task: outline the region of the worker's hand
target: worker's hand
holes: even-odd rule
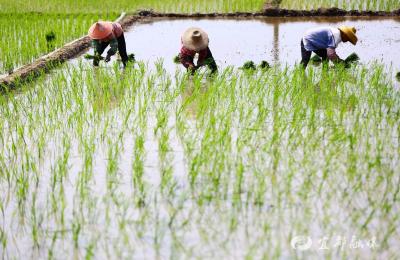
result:
[[[108,63],[111,59],[111,58],[108,54],[105,59],[105,62]]]

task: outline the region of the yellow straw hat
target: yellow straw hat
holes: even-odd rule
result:
[[[356,44],[358,40],[358,39],[356,35],[356,29],[353,27],[346,26],[342,26],[338,28],[341,32],[345,34],[349,40],[353,45],[357,45]]]
[[[90,38],[92,39],[99,40],[103,39],[107,37],[112,33],[113,27],[112,22],[98,21],[100,22],[97,22],[91,26],[88,33]]]
[[[182,38],[182,43],[185,48],[195,51],[200,51],[207,48],[209,43],[209,39],[207,33],[200,28],[194,27],[190,27],[192,28],[189,28],[183,33]]]

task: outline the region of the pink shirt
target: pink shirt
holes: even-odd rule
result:
[[[190,65],[195,66],[193,61],[194,59],[195,54],[197,53],[199,54],[198,61],[197,60],[198,65],[202,65],[207,57],[208,53],[208,48],[205,49],[197,52],[184,47],[183,45],[180,51],[180,55],[179,55],[181,63],[182,63],[187,69]]]
[[[115,38],[116,38],[120,37],[123,33],[123,31],[122,27],[119,23],[115,22],[112,22],[113,29],[111,34],[110,35],[103,39],[100,40],[106,42],[107,42]]]

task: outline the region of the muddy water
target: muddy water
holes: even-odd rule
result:
[[[359,42],[355,47],[349,43],[339,45],[337,51],[339,55],[344,58],[352,52],[356,52],[360,56],[362,64],[379,60],[390,67],[391,63],[395,71],[400,70],[400,23],[400,19],[376,19],[300,18],[261,18],[240,20],[228,19],[178,19],[170,20],[162,19],[150,22],[136,24],[125,34],[128,53],[135,53],[137,59],[145,61],[151,64],[162,58],[167,70],[173,72],[177,66],[173,62],[173,58],[179,51],[181,45],[180,36],[187,27],[194,26],[200,27],[208,32],[210,39],[210,47],[219,66],[224,67],[229,65],[240,66],[246,61],[251,60],[258,63],[264,59],[273,64],[290,65],[300,62],[301,57],[300,48],[300,41],[303,34],[307,29],[319,26],[330,26],[349,25],[357,27]]]

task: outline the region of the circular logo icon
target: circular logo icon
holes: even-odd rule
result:
[[[312,245],[312,240],[310,237],[306,236],[294,236],[291,241],[291,245],[293,249],[304,251],[310,249]]]

